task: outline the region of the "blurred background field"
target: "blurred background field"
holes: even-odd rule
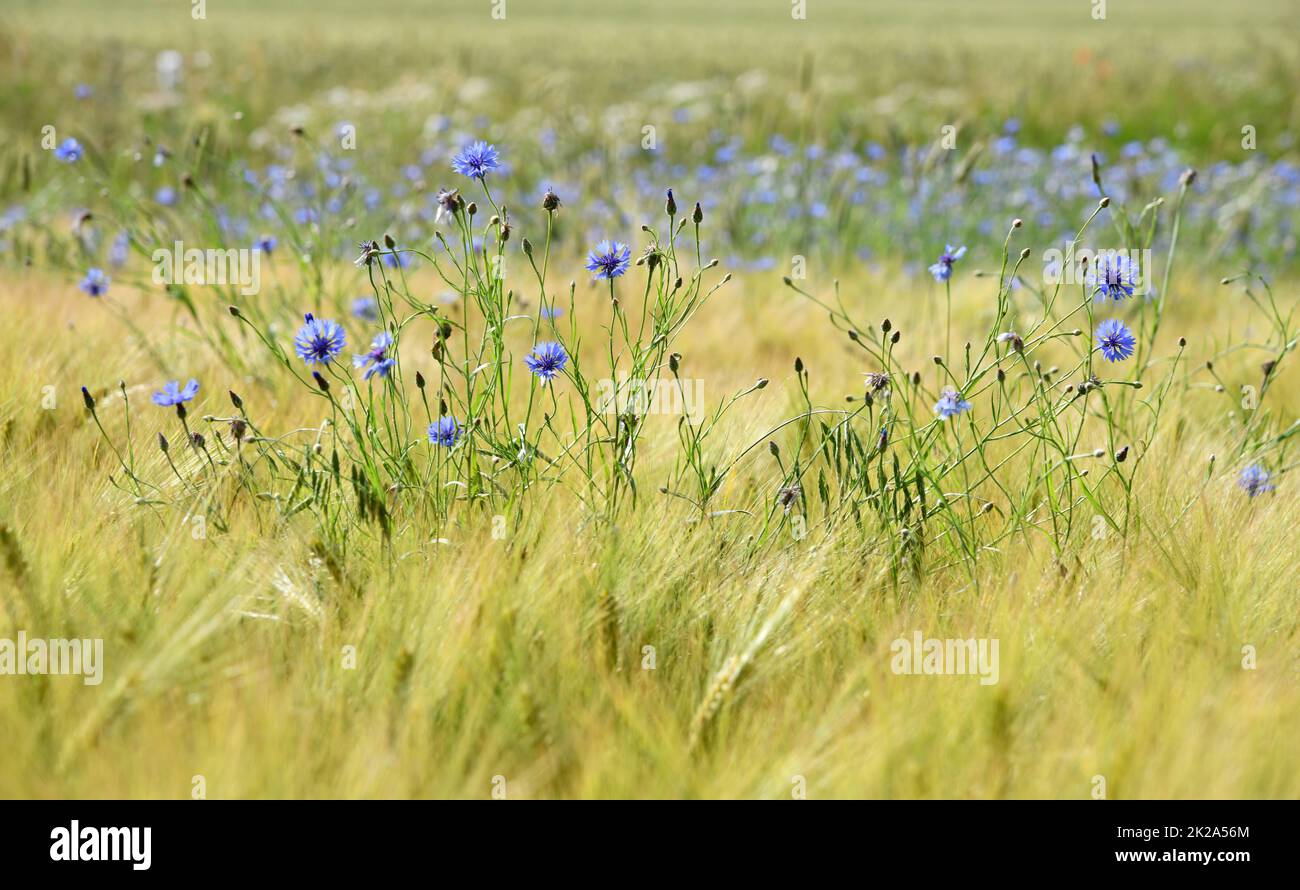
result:
[[[1093,21],[1089,3],[814,2],[801,22],[786,3],[514,3],[495,21],[492,3],[220,3],[195,22],[186,4],[126,0],[120,3],[11,3],[0,34],[5,100],[0,109],[0,236],[18,217],[60,229],[78,210],[150,197],[186,217],[185,174],[214,192],[227,238],[251,241],[275,215],[255,203],[269,191],[286,213],[317,228],[310,251],[342,255],[380,228],[404,242],[427,241],[436,191],[452,182],[446,161],[467,139],[484,138],[504,147],[500,196],[513,210],[532,209],[548,185],[582,213],[561,218],[560,243],[573,251],[605,235],[630,236],[661,204],[666,187],[724,218],[708,248],[734,270],[787,269],[792,254],[813,258],[827,274],[865,262],[907,261],[915,274],[942,244],[992,240],[995,223],[1016,215],[1036,223],[1036,247],[1061,246],[1098,196],[1088,178],[1093,154],[1104,164],[1108,192],[1138,208],[1173,189],[1183,168],[1198,168],[1200,193],[1183,231],[1193,253],[1277,273],[1295,263],[1300,181],[1296,144],[1300,47],[1293,35],[1294,2],[1262,0],[1241,10],[1207,2],[1110,3],[1105,21]],[[82,139],[100,175],[71,190],[39,142],[45,125]],[[341,149],[343,127],[351,127],[354,148]],[[149,168],[160,147],[169,162]]]
[[[211,796],[488,796],[500,774],[516,796],[790,796],[794,776],[806,778],[809,796],[1088,797],[1102,774],[1112,797],[1297,797],[1300,623],[1295,615],[1294,474],[1282,476],[1276,496],[1247,499],[1236,486],[1245,386],[1259,389],[1270,329],[1228,277],[1249,268],[1273,280],[1284,311],[1294,308],[1300,207],[1300,3],[1111,0],[1101,23],[1086,0],[808,0],[806,22],[784,1],[506,0],[503,22],[489,2],[212,0],[200,22],[182,0],[0,0],[0,433],[0,628],[105,638],[108,680],[95,689],[64,678],[0,678],[1,796],[186,796],[200,774]],[[544,189],[560,194],[553,274],[599,305],[579,258],[602,237],[644,246],[643,224],[661,222],[666,187],[706,215],[705,254],[737,275],[683,335],[684,366],[706,382],[710,403],[766,377],[772,384],[725,427],[721,443],[736,450],[804,407],[792,362],[807,363],[811,402],[842,407],[872,368],[820,310],[782,286],[796,258],[808,261],[800,285],[825,298],[838,280],[855,316],[905,332],[897,361],[937,379],[945,291],[925,271],[948,243],[971,247],[952,282],[957,341],[984,337],[1001,253],[1011,218],[1024,218],[1012,249],[1033,248],[1013,300],[1022,320],[1037,311],[1044,250],[1061,247],[1098,204],[1092,155],[1109,194],[1133,216],[1160,198],[1157,257],[1170,248],[1169,208],[1185,170],[1195,168],[1152,379],[1174,382],[1157,440],[1140,443],[1142,521],[1130,540],[1083,531],[1056,553],[1044,534],[996,540],[970,571],[937,557],[901,583],[867,538],[820,529],[806,542],[751,549],[754,528],[740,512],[706,524],[681,501],[654,494],[675,462],[676,418],[651,417],[643,508],[602,526],[557,488],[502,542],[487,517],[466,513],[435,542],[418,526],[400,530],[397,559],[366,538],[336,561],[305,513],[277,518],[230,497],[229,525],[194,540],[183,516],[130,502],[105,479],[116,466],[81,405],[80,385],[97,394],[112,436],[131,436],[148,471],[171,482],[154,438],[176,422],[147,399],[163,378],[202,378],[192,417],[230,412],[225,389],[239,389],[255,418],[286,432],[320,423],[316,405],[246,345],[226,342],[232,301],[289,332],[306,309],[343,318],[353,347],[373,331],[350,307],[368,288],[356,243],[390,233],[402,247],[435,249],[438,189],[469,186],[449,169],[451,154],[478,137],[499,145],[506,167],[491,180],[521,237],[545,238]],[[154,287],[147,253],[174,240],[242,248],[268,236],[276,241],[256,301],[222,290]],[[901,678],[887,672],[889,641],[921,627],[931,636],[1000,636],[1004,662],[997,688],[962,677]],[[739,464],[717,506],[762,512],[779,477],[765,447]],[[1292,430],[1300,391],[1288,358],[1270,391],[1260,428]],[[772,623],[770,633],[698,735],[718,678]],[[415,293],[441,306],[455,303],[424,261],[404,269]],[[63,166],[40,144],[44,125],[84,145],[84,161]],[[76,290],[88,265],[106,268],[114,281],[102,304]],[[428,335],[404,345],[403,362],[429,371]],[[1106,246],[1123,247],[1110,215],[1093,230]],[[599,343],[601,315],[583,309],[582,336]],[[119,379],[139,413],[124,430]],[[1241,669],[1243,644],[1259,650],[1259,670]],[[340,667],[345,646],[357,647],[356,669]]]

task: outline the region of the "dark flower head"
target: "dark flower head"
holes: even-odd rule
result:
[[[462,436],[463,429],[453,417],[444,414],[437,422],[431,424],[428,429],[428,435],[431,442],[436,445],[449,448],[454,446]]]
[[[182,390],[178,381],[168,381],[161,390],[152,395],[153,404],[163,407],[169,407],[179,405],[195,398],[199,388],[199,382],[195,379],[190,379]]]
[[[966,247],[955,248],[950,245],[946,245],[946,249],[937,262],[930,266],[929,270],[936,281],[943,282],[947,281],[952,277],[954,263],[966,253]]]
[[[873,392],[878,392],[884,389],[889,385],[890,379],[888,373],[878,372],[866,373],[865,382],[868,389]]]
[[[468,145],[457,155],[453,158],[452,165],[453,170],[459,174],[472,178],[483,179],[487,173],[500,166],[498,151],[494,146],[482,141],[477,141]]]
[[[299,357],[308,364],[324,364],[333,360],[344,348],[346,341],[346,335],[341,325],[331,320],[316,319],[309,312],[305,317],[305,324],[299,330],[295,339],[295,349]]]
[[[274,250],[278,243],[277,239],[271,235],[262,235],[254,244],[254,250],[270,254]]]
[[[1271,484],[1272,475],[1261,464],[1252,464],[1241,471],[1238,480],[1238,484],[1251,497],[1274,490],[1275,486]]]
[[[557,210],[561,205],[561,201],[557,194],[549,187],[543,197],[542,202],[543,209],[549,212]]]
[[[1085,283],[1092,291],[1098,301],[1108,298],[1118,300],[1133,296],[1137,285],[1140,272],[1139,266],[1125,255],[1116,253],[1104,253],[1098,255],[1085,276]]]
[[[549,382],[563,370],[569,358],[562,345],[557,342],[545,342],[536,345],[531,354],[525,357],[524,362],[531,372],[544,382]]]
[[[386,377],[396,361],[389,353],[394,341],[391,335],[385,331],[376,336],[372,342],[370,350],[364,354],[353,354],[353,366],[358,369],[366,368],[363,378],[368,380],[375,374]]]
[[[1017,352],[1023,352],[1024,346],[1023,340],[1015,331],[1007,331],[997,336],[997,341],[1009,343],[1012,349]]]
[[[381,251],[378,242],[373,240],[365,241],[359,243],[360,254],[353,264],[359,267],[366,267],[370,266],[374,259],[380,255]]]
[[[445,217],[453,216],[463,206],[463,201],[457,189],[440,189],[436,198],[438,209],[435,216],[435,222],[439,222]]]
[[[89,268],[85,277],[79,284],[79,288],[91,297],[100,297],[107,291],[110,281],[109,277],[99,268]]]
[[[951,387],[943,389],[940,398],[934,407],[935,413],[945,420],[970,410],[972,406],[970,402],[964,400],[960,392]]]
[[[1135,338],[1131,332],[1120,320],[1111,319],[1102,322],[1098,327],[1096,333],[1099,348],[1103,356],[1110,362],[1115,362],[1127,359],[1134,354],[1136,342]]]
[[[626,245],[616,241],[605,240],[598,243],[589,255],[586,268],[593,273],[596,279],[605,279],[609,280],[622,275],[626,272],[630,261],[630,248]]]
[[[794,483],[789,486],[781,488],[778,493],[778,501],[783,508],[785,513],[789,513],[794,503],[800,496],[802,492],[801,486],[797,483]]]

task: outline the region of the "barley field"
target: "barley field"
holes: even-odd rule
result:
[[[1300,612],[1297,605],[1300,144],[1296,3],[815,0],[446,2],[0,0],[0,661],[0,798],[1292,798],[1300,796]]]

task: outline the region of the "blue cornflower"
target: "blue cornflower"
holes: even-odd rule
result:
[[[1111,319],[1101,322],[1096,331],[1096,336],[1101,353],[1109,362],[1115,362],[1127,359],[1133,355],[1136,343],[1135,337],[1123,322],[1115,319]]]
[[[346,341],[345,332],[341,325],[331,320],[316,319],[309,312],[305,316],[305,324],[298,332],[295,339],[295,348],[299,357],[308,364],[326,364],[333,360],[344,348]]]
[[[1261,464],[1252,464],[1241,471],[1238,480],[1238,484],[1251,498],[1265,492],[1273,491],[1275,486],[1270,483],[1272,476]]]
[[[564,308],[559,306],[547,306],[541,309],[541,318],[551,321],[556,320],[564,314]]]
[[[967,248],[963,246],[959,248],[955,248],[947,244],[945,251],[936,263],[929,266],[929,271],[937,282],[947,282],[952,276],[954,263],[965,254]]]
[[[630,248],[626,245],[616,241],[603,240],[596,245],[589,256],[586,268],[593,273],[596,279],[604,279],[611,280],[624,274],[628,267],[630,259]]]
[[[437,422],[431,424],[428,429],[428,435],[431,442],[442,447],[453,447],[459,440],[464,430],[452,416],[441,416]]]
[[[109,264],[115,268],[119,268],[125,264],[129,255],[130,238],[129,234],[126,230],[122,230],[115,237],[111,245],[109,253]]]
[[[91,297],[100,297],[107,291],[110,281],[109,277],[99,268],[89,268],[85,277],[79,284],[80,289]]]
[[[394,268],[398,268],[405,269],[411,267],[414,261],[412,256],[408,253],[401,252],[401,248],[396,248],[394,252],[384,254],[382,259],[385,265]]]
[[[74,95],[79,100],[85,100],[91,98],[93,95],[93,90],[91,86],[82,83],[76,85],[74,89]]]
[[[391,335],[387,332],[382,332],[373,339],[369,352],[362,354],[353,354],[353,366],[359,369],[365,367],[364,379],[368,379],[377,372],[381,377],[386,377],[396,360],[389,356],[388,352],[394,341]]]
[[[75,138],[70,137],[66,139],[54,149],[54,155],[56,159],[62,162],[71,164],[77,162],[83,157],[84,151],[81,145]]]
[[[262,235],[253,245],[254,250],[269,254],[273,252],[279,242],[273,235]]]
[[[472,178],[483,179],[488,172],[499,167],[499,156],[496,147],[483,141],[476,141],[464,147],[460,153],[453,158],[452,167],[456,173]]]
[[[549,382],[563,370],[568,360],[568,356],[562,345],[557,342],[544,342],[536,345],[531,354],[525,357],[524,362],[532,373],[545,382]]]
[[[378,317],[378,309],[376,301],[372,296],[362,296],[353,300],[351,304],[351,312],[355,318],[367,321],[375,321]]]
[[[158,204],[169,207],[175,205],[177,201],[177,191],[169,186],[165,186],[158,189],[154,195],[154,199]]]
[[[1085,277],[1085,283],[1093,292],[1098,301],[1108,298],[1118,300],[1133,296],[1141,269],[1135,263],[1122,253],[1098,254]]]
[[[182,390],[178,381],[168,381],[161,390],[152,395],[153,404],[163,407],[170,407],[195,399],[200,385],[196,379],[190,379]]]
[[[942,391],[941,396],[934,408],[935,413],[945,420],[970,410],[972,406],[970,402],[964,400],[960,392],[951,387],[947,387]]]

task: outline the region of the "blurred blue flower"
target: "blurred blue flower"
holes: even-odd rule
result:
[[[366,368],[363,378],[368,380],[376,373],[385,378],[395,363],[395,358],[389,357],[388,352],[394,341],[391,335],[385,331],[376,336],[372,341],[370,350],[364,354],[353,354],[353,364],[356,369]]]
[[[199,382],[195,379],[190,379],[182,390],[178,381],[168,381],[161,390],[152,395],[153,404],[163,407],[171,407],[191,400],[196,397],[199,387]]]
[[[57,146],[54,150],[54,155],[57,160],[66,163],[75,163],[83,157],[84,151],[81,145],[75,138],[69,137]]]
[[[945,420],[970,410],[972,406],[970,402],[964,400],[960,392],[951,387],[947,387],[942,391],[941,396],[934,407],[935,413]]]
[[[298,332],[295,339],[295,349],[299,357],[309,365],[329,363],[341,352],[346,343],[346,336],[342,326],[331,320],[317,319],[309,313],[304,316],[306,322]]]
[[[441,416],[437,422],[430,424],[428,431],[428,435],[431,442],[442,447],[453,447],[460,439],[463,431],[458,422],[452,416]]]
[[[87,271],[86,275],[79,285],[80,289],[91,297],[100,297],[107,291],[110,281],[109,277],[100,269],[92,267]]]
[[[351,304],[351,311],[354,317],[368,321],[375,321],[378,317],[378,313],[376,300],[370,296],[362,296],[353,300]]]
[[[414,262],[414,258],[410,253],[400,252],[402,248],[397,248],[396,252],[384,254],[382,258],[383,263],[392,268],[398,268],[405,269],[411,267]]]
[[[129,252],[130,239],[129,234],[126,230],[122,230],[115,237],[110,247],[109,256],[109,264],[115,268],[119,268],[124,265],[128,258]]]
[[[937,262],[929,266],[929,271],[937,282],[947,282],[952,276],[954,263],[966,253],[966,247],[954,248],[950,245],[946,245],[946,249]]]
[[[1250,497],[1254,497],[1262,493],[1275,490],[1275,486],[1271,484],[1272,475],[1261,464],[1252,464],[1241,471],[1238,480],[1238,485],[1247,492]]]

